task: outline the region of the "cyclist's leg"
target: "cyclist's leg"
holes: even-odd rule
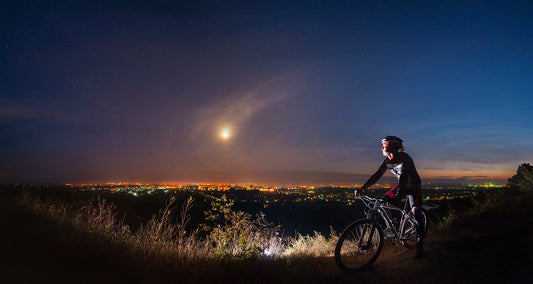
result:
[[[419,188],[413,193],[416,195],[410,195],[410,199],[411,207],[413,211],[416,221],[417,219],[418,225],[419,236],[422,240],[425,236],[425,230],[424,226],[426,225],[423,219],[422,210],[422,196],[421,189]]]
[[[417,222],[417,231],[418,237],[417,252],[416,256],[417,258],[421,256],[423,252],[423,241],[425,237],[425,226],[422,213],[422,198],[421,187],[413,191],[407,196],[409,200],[411,207],[412,211]]]

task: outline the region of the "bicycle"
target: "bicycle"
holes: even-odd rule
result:
[[[348,225],[342,233],[337,242],[335,249],[335,260],[338,266],[343,270],[349,272],[355,272],[366,268],[376,261],[383,247],[384,239],[390,239],[395,243],[399,243],[410,249],[415,248],[418,242],[417,226],[418,224],[410,207],[407,199],[403,209],[392,205],[386,202],[382,199],[361,195],[360,198],[365,206],[367,207],[366,218],[359,219]],[[427,230],[427,217],[426,212],[422,210],[422,218],[424,225],[424,235]],[[386,225],[383,230],[380,220]],[[394,215],[401,216],[399,221]]]

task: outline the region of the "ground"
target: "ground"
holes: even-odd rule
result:
[[[135,259],[121,254],[121,251],[93,241],[64,227],[60,228],[50,220],[41,218],[14,206],[4,200],[0,209],[0,216],[2,263],[1,267],[3,283],[197,283],[210,282],[263,283],[316,282],[346,283],[350,282],[387,283],[533,283],[532,263],[533,219],[531,213],[520,216],[507,217],[494,214],[485,214],[465,219],[438,233],[430,232],[425,243],[426,254],[420,259],[413,260],[414,252],[387,242],[382,254],[370,269],[350,275],[337,268],[333,258],[299,259],[288,261],[270,260],[250,260],[220,264],[199,264],[176,270],[155,264],[138,263]]]

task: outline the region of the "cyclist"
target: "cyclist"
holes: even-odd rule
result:
[[[382,153],[386,158],[378,169],[359,190],[354,191],[357,196],[378,181],[388,169],[398,178],[398,185],[389,190],[383,197],[384,201],[393,202],[398,200],[406,196],[409,200],[411,208],[418,223],[417,232],[419,241],[417,247],[415,259],[420,258],[423,253],[423,247],[424,231],[421,212],[422,206],[421,179],[418,174],[413,161],[411,157],[405,152],[402,144],[403,140],[395,136],[386,136],[382,141]]]

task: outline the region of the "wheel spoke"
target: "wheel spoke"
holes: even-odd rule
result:
[[[348,226],[339,238],[335,252],[335,258],[338,266],[347,271],[355,271],[368,266],[376,260],[381,250],[383,243],[383,236],[380,228],[372,224],[367,220],[359,220]]]

